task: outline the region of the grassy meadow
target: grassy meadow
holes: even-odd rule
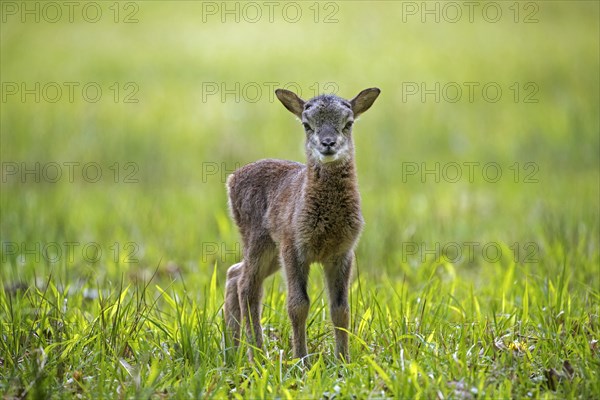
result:
[[[69,2],[0,2],[0,7],[0,158],[2,164],[0,206],[0,392],[3,398],[138,398],[327,399],[399,398],[446,399],[525,398],[600,398],[600,160],[599,3],[590,1],[514,2],[197,2],[193,1]],[[333,337],[321,267],[311,266],[307,366],[292,358],[285,283],[280,273],[266,281],[262,320],[266,347],[250,365],[244,349],[236,352],[225,334],[222,310],[226,269],[240,259],[240,239],[228,213],[224,181],[235,168],[260,158],[304,159],[302,126],[273,96],[277,86],[295,90],[306,100],[318,93],[334,93],[349,99],[366,87],[381,87],[382,95],[353,128],[365,226],[358,248],[351,294],[350,363],[341,364],[333,356]]]

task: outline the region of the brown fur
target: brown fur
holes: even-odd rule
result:
[[[364,223],[360,208],[360,198],[356,178],[351,131],[353,119],[370,107],[379,93],[379,89],[367,89],[350,101],[331,95],[319,96],[305,102],[291,92],[279,89],[276,93],[283,104],[305,123],[307,137],[306,144],[307,164],[271,159],[254,162],[239,169],[229,177],[227,183],[230,209],[243,240],[243,261],[230,267],[227,273],[225,308],[226,325],[239,343],[241,326],[245,325],[248,338],[260,348],[263,342],[260,322],[262,289],[263,280],[284,265],[288,289],[287,310],[292,323],[294,357],[301,358],[307,355],[306,338],[306,321],[310,304],[307,292],[307,284],[310,264],[316,262],[323,264],[328,289],[331,316],[335,329],[336,355],[348,361],[348,339],[349,315],[348,294],[354,250]]]

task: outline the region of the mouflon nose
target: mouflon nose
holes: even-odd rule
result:
[[[335,144],[336,143],[335,138],[328,137],[321,139],[321,145],[325,146],[326,147],[333,147]]]

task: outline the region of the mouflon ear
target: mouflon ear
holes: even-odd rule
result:
[[[277,97],[286,108],[300,119],[302,118],[302,114],[304,107],[305,101],[303,100],[294,93],[288,90],[284,89],[277,89],[275,92]]]
[[[369,109],[379,95],[381,91],[377,88],[369,88],[362,91],[355,97],[350,101],[352,107],[353,113],[355,118]]]

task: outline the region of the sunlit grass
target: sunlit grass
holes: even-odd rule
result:
[[[598,321],[598,291],[576,285],[569,291],[569,266],[559,276],[540,278],[527,273],[516,277],[514,265],[490,275],[490,279],[504,284],[494,289],[490,298],[459,278],[440,275],[438,264],[422,268],[415,278],[421,283],[412,287],[404,280],[383,280],[378,288],[361,288],[367,281],[356,281],[352,288],[351,363],[341,365],[332,357],[333,341],[320,287],[311,284],[312,306],[309,321],[309,368],[290,358],[290,330],[279,285],[268,296],[264,318],[266,346],[254,365],[248,363],[244,351],[235,351],[225,340],[221,310],[223,294],[216,269],[204,289],[191,291],[184,279],[176,279],[165,287],[148,282],[118,283],[95,292],[55,286],[59,278],[53,275],[39,287],[2,289],[2,322],[0,328],[4,383],[2,388],[7,396],[66,394],[113,396],[116,392],[127,397],[163,395],[234,397],[316,397],[337,395],[423,397],[506,397],[539,396],[556,392],[566,396],[590,397],[597,393]]]

